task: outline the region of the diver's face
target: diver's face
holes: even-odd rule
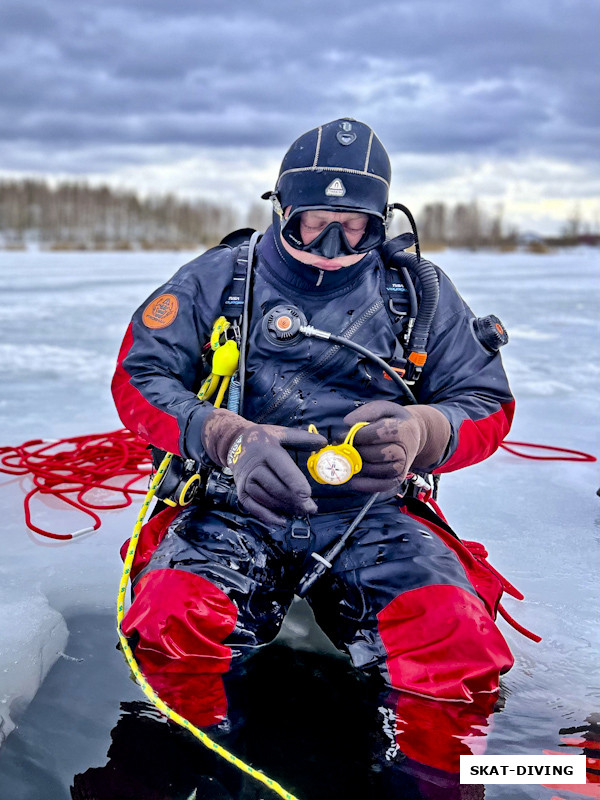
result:
[[[300,233],[304,244],[308,244],[319,236],[322,231],[332,222],[339,222],[344,229],[344,233],[351,247],[355,247],[365,233],[367,222],[367,215],[359,212],[339,212],[323,210],[309,210],[301,213],[300,218]],[[363,258],[367,253],[341,256],[331,259],[315,254],[293,248],[284,238],[280,237],[284,248],[299,262],[328,271],[334,271],[355,264]],[[285,212],[285,218],[289,216],[291,207],[286,207]]]

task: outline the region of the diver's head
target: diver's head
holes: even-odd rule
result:
[[[389,185],[391,174],[389,158],[379,139],[366,124],[345,117],[304,133],[294,142],[283,159],[275,190],[267,195],[273,202],[275,228],[279,230],[284,246],[301,262],[319,266],[319,262],[335,262],[337,268],[355,263],[385,240]]]

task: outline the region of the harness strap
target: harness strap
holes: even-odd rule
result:
[[[382,290],[384,297],[384,301],[394,334],[398,340],[404,332],[410,311],[410,295],[404,281],[404,276],[402,276],[398,269],[394,267],[386,267],[383,272]]]
[[[248,267],[249,239],[234,249],[238,251],[234,255],[234,269],[231,283],[229,289],[229,293],[222,310],[223,316],[230,321],[239,319],[242,315],[244,311],[244,301]]]

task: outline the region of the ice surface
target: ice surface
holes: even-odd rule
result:
[[[120,341],[132,312],[153,288],[171,275],[182,262],[180,253],[156,253],[135,255],[26,253],[0,253],[0,286],[5,300],[0,309],[0,360],[3,388],[0,400],[0,445],[19,444],[29,439],[66,437],[111,430],[122,427],[110,400],[110,382]],[[24,524],[22,503],[30,481],[0,474],[0,491],[3,503],[2,552],[0,605],[0,730],[4,739],[66,645],[68,634],[64,614],[114,610],[121,563],[118,552],[121,542],[131,533],[138,509],[104,512],[99,533],[67,542],[49,540],[31,533]],[[90,519],[54,500],[37,498],[32,507],[34,518],[41,527],[62,534],[90,525]]]
[[[0,632],[2,647],[0,658],[0,744],[14,728],[13,717],[17,717],[32,699],[68,639],[68,631],[63,616],[50,606],[46,597],[41,594],[33,597],[29,586],[20,592],[13,587],[7,590],[7,581],[0,591],[0,607],[2,611],[2,625]]]
[[[525,640],[500,621],[518,662],[506,679],[507,691],[520,700],[513,708],[511,753],[527,749],[534,717],[541,727],[549,706],[577,725],[598,703],[598,557],[597,464],[523,461],[501,451],[485,463],[442,478],[440,502],[451,523],[465,538],[482,540],[490,552],[490,561],[526,594],[526,603],[505,602],[511,613],[545,638],[539,646]],[[28,253],[0,253],[0,354],[4,390],[0,399],[0,444],[18,444],[30,438],[57,438],[120,428],[110,397],[109,383],[120,340],[134,308],[192,254],[160,253]],[[581,248],[545,255],[450,251],[435,255],[478,315],[497,313],[512,336],[504,357],[518,405],[511,438],[593,451],[598,451],[597,250]],[[29,533],[23,521],[22,504],[28,480],[0,476],[3,511],[0,605],[0,711],[5,736],[67,644],[65,619],[81,614],[113,612],[120,573],[119,545],[131,532],[137,509],[104,513],[101,531],[71,542],[54,542]],[[63,533],[83,527],[87,521],[54,501],[37,501],[33,513],[42,526]],[[495,743],[508,751],[499,725]],[[515,730],[523,735],[515,743]]]

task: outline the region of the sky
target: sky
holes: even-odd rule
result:
[[[73,3],[68,0],[3,0],[0,10],[0,177],[80,178],[147,193],[167,193],[230,204],[242,212],[274,185],[282,156],[296,136],[320,124],[346,115],[371,124],[390,154],[394,174],[391,197],[417,211],[427,202],[478,200],[490,210],[502,209],[506,221],[522,229],[555,234],[576,214],[594,229],[600,229],[598,154],[598,7],[592,0],[503,1],[387,0],[299,0],[286,4],[257,0],[105,0],[101,3]]]

